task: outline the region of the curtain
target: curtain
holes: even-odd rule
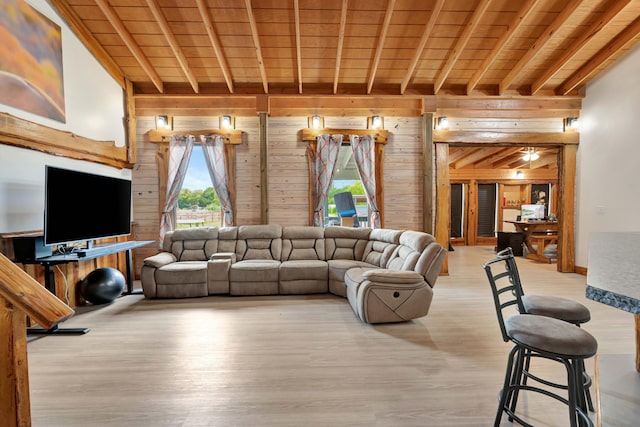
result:
[[[166,197],[161,219],[159,242],[161,247],[165,235],[168,231],[172,231],[175,227],[174,220],[174,211],[178,202],[179,193],[182,187],[188,166],[195,138],[193,136],[171,135],[169,151],[169,161]]]
[[[229,226],[233,225],[234,212],[232,207],[228,185],[225,150],[223,137],[218,135],[210,136],[201,135],[200,138],[203,148],[203,152],[208,169],[215,191],[220,202],[224,213],[223,222],[222,226]]]
[[[350,135],[351,146],[354,154],[354,158],[366,195],[369,206],[371,210],[371,228],[380,228],[380,217],[376,197],[375,168],[375,142],[372,135],[365,135],[361,137],[356,135]]]
[[[314,177],[316,185],[316,196],[314,214],[314,226],[323,226],[324,222],[323,209],[327,201],[329,191],[337,162],[339,152],[343,137],[342,135],[332,135],[324,134],[317,137],[317,142]]]

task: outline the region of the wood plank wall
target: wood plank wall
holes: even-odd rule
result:
[[[299,131],[307,126],[307,117],[273,117],[268,119],[269,222],[287,225],[306,225],[308,216],[308,168],[306,156],[306,143],[299,140]],[[385,118],[385,126],[393,135],[390,142],[385,146],[384,170],[385,202],[385,227],[421,230],[422,224],[422,191],[421,170],[422,142],[420,117],[404,118]],[[157,240],[159,224],[159,204],[158,171],[156,157],[157,144],[149,142],[146,133],[155,128],[154,117],[138,117],[137,130],[138,162],[133,171],[133,218],[137,224],[137,240]],[[236,128],[244,132],[243,144],[236,146],[237,190],[236,223],[240,225],[260,223],[260,166],[259,121],[257,117],[236,117]],[[196,117],[173,117],[174,130],[218,129],[218,118]],[[325,117],[325,127],[366,129],[367,117]],[[157,252],[157,247],[149,246],[135,250],[135,272],[139,274],[144,258]]]

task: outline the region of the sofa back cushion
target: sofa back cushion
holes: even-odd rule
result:
[[[282,233],[282,254],[281,261],[298,260],[325,260],[325,254],[324,231],[321,227],[305,226],[292,226],[288,227],[284,227]]]
[[[227,252],[234,253],[236,250],[237,239],[238,233],[238,226],[231,226],[229,227],[223,227],[219,228],[218,235],[218,252]]]
[[[362,261],[364,253],[368,240],[371,229],[365,228],[335,227],[328,227],[324,230],[326,259],[329,260],[341,259]]]
[[[238,261],[247,260],[280,260],[282,251],[282,226],[275,224],[267,225],[253,225],[239,226],[238,229],[237,241],[235,250]]]
[[[178,261],[201,261],[208,260],[210,256],[218,251],[218,227],[195,227],[197,228],[178,229],[166,234],[163,244],[167,252],[171,252],[176,257]]]
[[[396,270],[414,270],[415,267],[422,252],[431,242],[435,242],[435,238],[431,235],[426,233],[414,231],[404,231],[400,237],[399,246],[398,246],[388,262],[386,268]]]
[[[386,229],[373,229],[370,233],[368,242],[364,250],[363,259],[367,263],[381,267],[385,267],[389,261],[396,248],[398,247],[399,241],[402,231]]]

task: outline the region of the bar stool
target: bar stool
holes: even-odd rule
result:
[[[515,421],[525,426],[531,426],[520,416],[516,414],[518,395],[521,390],[535,392],[555,399],[568,405],[571,427],[584,426],[594,426],[587,414],[583,380],[584,360],[595,355],[597,350],[597,342],[594,337],[584,330],[564,321],[549,317],[530,314],[517,314],[505,318],[505,310],[513,306],[521,313],[526,313],[522,300],[520,290],[513,280],[513,272],[507,269],[496,274],[491,271],[492,264],[506,261],[503,255],[483,265],[490,283],[500,329],[505,342],[511,341],[514,345],[509,354],[503,387],[500,396],[500,400],[494,426],[499,426],[503,413],[507,414],[510,421]],[[564,386],[547,381],[530,372],[530,362],[533,357],[538,357],[556,361],[564,365],[567,373],[567,385]],[[567,390],[567,397],[536,385],[527,384],[527,379],[552,387]],[[505,278],[509,280],[499,280]]]
[[[549,317],[567,322],[579,327],[580,325],[589,321],[591,317],[589,309],[584,305],[570,299],[555,296],[539,295],[529,295],[524,293],[515,258],[510,246],[497,254],[496,262],[501,260],[505,262],[505,269],[511,273],[509,279],[513,285],[518,288],[525,311],[520,314],[532,314]],[[586,401],[590,411],[594,411],[591,395],[589,390],[592,384],[591,378],[583,367],[583,377]]]

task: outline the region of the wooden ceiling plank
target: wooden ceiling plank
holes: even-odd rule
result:
[[[195,0],[204,25],[206,29],[209,39],[221,69],[224,78],[230,93],[234,93],[234,88],[233,79],[225,56],[221,46],[216,32],[209,14],[208,8],[204,0]]]
[[[426,24],[420,41],[414,53],[409,67],[401,84],[400,93],[403,95],[415,71],[418,62],[424,50],[426,44],[433,30],[436,21],[444,5],[445,0],[437,0],[433,10]]]
[[[333,90],[333,94],[337,93],[340,70],[341,64],[342,52],[344,43],[345,35],[346,22],[348,6],[348,0],[342,0],[340,29],[339,32],[337,52],[335,69],[334,76]]]
[[[566,95],[583,82],[605,62],[619,51],[624,48],[640,34],[640,17],[624,30],[603,48],[559,88],[558,93]]]
[[[489,5],[492,0],[481,0],[479,4],[476,7],[470,19],[466,24],[464,29],[441,71],[436,79],[434,86],[434,94],[438,94],[438,93],[457,61],[474,31],[482,18]]]
[[[112,6],[110,6],[107,0],[95,0],[97,5],[118,34],[137,61],[160,93],[163,93],[163,82],[157,72],[151,64],[140,47],[126,28],[124,24],[115,11]]]
[[[532,11],[538,0],[527,0],[511,22],[509,23],[507,31],[501,36],[487,57],[483,61],[476,71],[467,85],[466,93],[469,95],[473,91],[484,75],[490,68],[492,64],[504,47],[514,36],[520,26],[528,17]]]
[[[195,93],[199,93],[199,84],[177,40],[170,27],[168,22],[156,0],[146,0],[147,4],[151,11],[169,45],[183,72]]]
[[[294,0],[294,8],[295,26],[296,48],[296,60],[297,64],[298,84],[298,90],[301,95],[303,91],[302,68],[301,40],[301,33],[299,0]]]
[[[121,87],[125,88],[125,78],[124,73],[120,67],[113,58],[109,55],[101,44],[97,40],[91,31],[87,27],[84,22],[80,19],[75,11],[69,6],[67,1],[59,0],[50,0],[49,2],[69,26],[74,33],[93,55],[103,67],[114,79]]]
[[[492,147],[488,147],[486,148],[481,148],[459,160],[454,164],[454,168],[457,169],[463,168],[468,165],[474,164],[479,161],[491,156],[496,150]]]
[[[262,54],[261,43],[260,45],[259,35],[255,18],[252,7],[251,0],[245,0],[245,4],[250,26],[253,40],[256,52],[264,93],[267,94],[268,92],[268,81],[266,71]]]
[[[547,71],[532,84],[531,91],[531,95],[534,95],[551,79],[595,36],[629,4],[631,0],[618,0],[612,5],[608,5],[604,14],[599,19],[595,21],[589,29],[583,32],[577,40],[573,41],[564,54],[551,65],[547,67]]]
[[[474,167],[479,169],[492,168],[499,162],[504,160],[506,158],[510,158],[521,151],[523,147],[510,147],[508,148],[496,149],[492,156],[480,161],[475,163]]]
[[[385,16],[376,48],[376,51],[372,65],[370,70],[368,83],[367,88],[367,94],[370,94],[374,83],[375,77],[377,70],[381,57],[385,42],[392,16],[395,5],[396,0],[389,0],[387,6]]]
[[[545,45],[556,33],[560,28],[570,17],[584,0],[570,0],[563,9],[527,51],[524,55],[499,84],[498,95],[503,95],[511,84],[526,67],[540,52]]]

